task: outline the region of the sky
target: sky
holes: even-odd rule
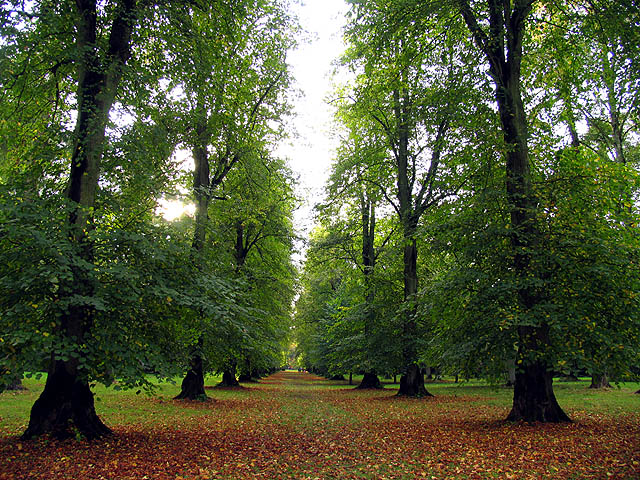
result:
[[[288,159],[290,167],[299,177],[300,186],[299,191],[304,200],[304,205],[295,212],[295,227],[301,235],[309,232],[313,224],[312,213],[313,204],[321,199],[324,185],[328,177],[334,150],[337,146],[330,133],[333,111],[325,99],[330,94],[332,86],[331,81],[332,63],[344,50],[341,32],[346,20],[345,16],[348,8],[343,0],[303,0],[294,5],[294,11],[298,15],[301,26],[309,33],[310,41],[301,44],[288,58],[296,82],[294,87],[302,91],[302,97],[295,100],[295,117],[290,121],[298,136],[282,144],[276,154]]]

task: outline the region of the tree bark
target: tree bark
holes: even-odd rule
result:
[[[216,386],[221,388],[226,387],[236,387],[240,386],[235,374],[236,370],[236,366],[234,365],[229,367],[224,370],[221,382]]]
[[[372,349],[370,340],[373,323],[375,320],[375,311],[373,307],[373,303],[375,299],[375,293],[373,283],[373,277],[376,256],[375,251],[375,229],[376,225],[375,204],[364,192],[361,196],[362,236],[362,252],[363,272],[365,288],[365,299],[366,309],[364,329],[365,340],[368,344],[367,353],[369,356]],[[365,372],[362,380],[356,389],[377,389],[382,388],[381,382],[373,370]],[[352,384],[350,375],[350,385]]]
[[[395,121],[395,143],[392,145],[396,163],[396,176],[398,207],[398,214],[403,229],[404,245],[403,252],[404,272],[403,276],[404,288],[405,319],[403,323],[403,343],[402,354],[404,366],[404,371],[401,378],[398,395],[413,396],[428,396],[422,375],[416,374],[420,369],[416,363],[417,355],[417,331],[415,317],[417,309],[415,303],[418,290],[417,265],[417,246],[415,236],[415,231],[420,217],[427,207],[420,200],[415,206],[412,188],[416,178],[410,176],[409,146],[410,134],[409,128],[410,102],[407,92],[395,89],[393,93],[393,106]],[[432,157],[431,174],[437,169],[437,161]],[[426,182],[422,187],[419,198],[423,197],[426,186]]]
[[[379,389],[383,388],[379,378],[374,372],[365,372],[362,380],[356,389]]]
[[[417,364],[413,363],[407,369],[405,373],[401,376],[400,383],[400,387],[397,395],[401,396],[420,397],[431,397],[433,395],[427,391],[424,385],[424,378]]]
[[[204,376],[203,361],[202,357],[199,353],[195,353],[190,360],[190,368],[184,378],[181,385],[181,392],[174,398],[179,400],[183,399],[190,400],[205,400],[207,397],[204,387]]]
[[[69,369],[68,362],[58,361],[52,361],[52,363],[44,390],[32,407],[29,424],[27,429],[21,437],[26,440],[36,436],[49,433],[60,439],[70,438],[75,436],[74,428],[87,439],[91,440],[111,434],[111,430],[100,420],[95,411],[93,395],[86,380],[78,375],[76,369]]]
[[[513,269],[517,278],[524,279],[533,274],[531,270],[531,250],[537,246],[539,238],[535,217],[536,202],[531,182],[527,120],[521,94],[521,64],[526,20],[531,11],[532,3],[526,0],[515,0],[513,5],[497,0],[488,0],[489,16],[489,27],[487,32],[480,25],[467,0],[459,0],[461,13],[476,43],[488,60],[490,74],[495,84],[495,93],[506,149],[506,190],[510,207],[511,243],[513,254]],[[507,419],[514,420],[553,422],[570,421],[557,403],[552,386],[552,373],[543,359],[550,344],[548,324],[543,320],[537,326],[518,326],[518,346],[516,378],[512,410]],[[528,287],[520,286],[517,293],[517,301],[524,312],[531,312],[543,299],[543,292],[531,291]]]
[[[595,372],[592,376],[591,384],[589,388],[595,389],[612,388],[609,382],[608,377],[606,373],[599,374]]]
[[[0,377],[4,376],[9,378],[9,383],[4,389],[8,391],[17,391],[26,390],[22,383],[23,375],[22,373],[17,373],[9,374],[6,368],[0,367]],[[0,387],[0,394],[3,391]]]
[[[66,195],[74,206],[69,217],[70,239],[78,248],[78,256],[88,264],[93,264],[93,247],[86,234],[92,229],[93,216],[108,118],[122,75],[123,68],[129,58],[136,6],[135,0],[120,0],[115,8],[115,17],[110,29],[107,52],[102,52],[98,44],[98,8],[95,0],[77,0],[76,41],[80,59],[77,63],[77,116],[69,179]],[[79,359],[85,354],[81,345],[90,337],[95,311],[91,306],[73,304],[60,319],[59,335],[73,348],[73,356],[65,352],[66,360],[57,360],[53,352],[44,390],[32,407],[29,425],[22,438],[27,439],[50,432],[61,438],[75,435],[74,428],[88,439],[98,438],[111,432],[97,416],[86,372],[81,368]],[[91,297],[95,290],[87,271],[76,267],[72,269],[73,279],[61,287],[61,294],[71,297]]]
[[[556,400],[552,386],[552,374],[543,362],[533,362],[525,365],[522,372],[516,375],[516,381],[514,387],[513,407],[506,420],[510,421],[541,422],[570,422],[569,418],[560,407]]]
[[[417,266],[417,247],[415,238],[412,236],[405,235],[404,260],[404,290],[406,309],[406,315],[403,327],[404,340],[403,345],[403,358],[405,365],[405,370],[401,376],[398,395],[403,396],[408,396],[423,397],[432,396],[426,389],[424,382],[424,378],[419,367],[415,361],[417,354],[416,342],[417,330],[415,321],[416,309],[415,300],[418,289]]]

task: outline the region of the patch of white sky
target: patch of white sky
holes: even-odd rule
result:
[[[290,5],[304,32],[297,48],[289,53],[288,58],[294,80],[293,88],[300,95],[293,95],[293,114],[290,120],[289,129],[292,133],[291,137],[282,142],[275,151],[276,155],[287,160],[290,167],[298,178],[298,194],[303,202],[294,215],[295,230],[301,236],[306,236],[313,227],[313,207],[322,197],[323,188],[329,176],[331,164],[337,144],[332,125],[334,111],[328,100],[333,90],[333,80],[334,62],[345,50],[342,34],[348,8],[344,0],[294,0]],[[171,220],[186,212],[193,213],[193,207],[178,200],[160,200],[160,211],[166,219]]]
[[[348,8],[344,0],[305,0],[292,5],[303,29],[310,34],[308,41],[300,43],[297,49],[291,52],[288,58],[295,81],[294,87],[301,91],[301,97],[295,99],[293,125],[296,135],[281,145],[277,151],[278,155],[287,158],[291,168],[299,177],[299,192],[304,202],[295,213],[295,225],[298,232],[303,235],[307,234],[313,226],[313,207],[322,197],[323,188],[329,176],[331,163],[337,146],[332,124],[334,109],[328,101],[333,89],[333,78],[334,62],[345,50],[342,34]]]

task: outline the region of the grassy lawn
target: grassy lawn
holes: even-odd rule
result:
[[[331,382],[304,373],[282,372],[239,390],[208,389],[209,402],[174,401],[179,385],[161,384],[155,397],[97,387],[97,412],[116,435],[93,443],[74,440],[61,441],[45,438],[23,443],[18,437],[27,425],[29,410],[42,388],[44,380],[25,379],[25,392],[6,392],[0,395],[0,474],[0,479],[186,479],[190,480],[258,478],[275,479],[525,479],[640,479],[640,395],[634,395],[640,384],[627,384],[605,391],[588,390],[588,381],[554,384],[558,399],[575,423],[558,425],[509,424],[503,421],[510,407],[512,390],[476,382],[427,384],[435,398],[421,400],[396,398],[394,384],[380,391],[356,391],[344,382]],[[220,379],[212,377],[205,383],[213,387]]]

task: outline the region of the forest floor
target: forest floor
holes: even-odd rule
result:
[[[437,397],[417,400],[394,397],[395,390],[358,391],[343,383],[327,381],[306,373],[282,372],[236,390],[208,389],[209,402],[189,402],[170,400],[177,386],[165,387],[160,396],[150,398],[130,392],[98,391],[97,411],[116,434],[100,441],[39,439],[25,443],[18,438],[28,422],[28,408],[37,396],[42,382],[26,381],[29,391],[0,394],[0,479],[148,480],[155,479],[207,480],[212,479],[564,479],[640,479],[640,396],[627,387],[596,393],[587,390],[584,383],[573,385],[556,384],[558,398],[575,423],[554,425],[505,423],[511,393],[508,389],[469,385],[427,385]]]

